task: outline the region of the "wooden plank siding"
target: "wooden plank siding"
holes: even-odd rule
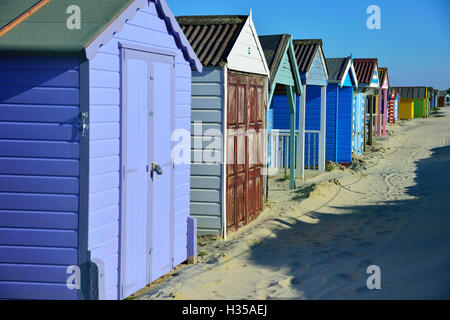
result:
[[[79,60],[74,57],[3,56],[0,59],[0,241],[0,299],[77,299],[77,290],[68,290],[66,283],[67,277],[66,268],[70,265],[77,265],[78,229],[79,167]]]
[[[190,131],[191,111],[191,67],[177,46],[173,37],[169,32],[164,21],[160,18],[153,2],[148,2],[148,6],[138,10],[135,16],[125,24],[122,30],[114,35],[111,40],[100,48],[98,54],[90,63],[90,181],[89,246],[92,258],[104,262],[105,268],[103,273],[104,291],[101,295],[106,299],[118,299],[118,266],[120,245],[119,241],[120,173],[120,59],[118,43],[124,42],[157,50],[168,50],[176,52],[175,128]],[[178,265],[187,259],[187,219],[189,215],[190,168],[188,163],[175,166],[174,214],[174,265]],[[190,148],[190,141],[177,141],[180,147]]]
[[[269,71],[265,62],[265,57],[263,52],[259,45],[259,41],[256,32],[254,32],[254,25],[250,17],[246,22],[227,59],[229,69],[241,72],[245,72],[257,74],[268,75]]]
[[[326,86],[327,84],[327,75],[325,69],[325,63],[323,59],[322,58],[320,49],[317,51],[313,61],[311,67],[305,76],[306,78],[306,85]]]
[[[197,219],[198,234],[211,234],[220,235],[222,230],[222,153],[218,154],[219,158],[219,163],[215,164],[209,164],[203,163],[203,156],[211,152],[211,150],[218,147],[222,151],[223,145],[222,125],[223,121],[224,97],[224,74],[222,68],[206,67],[201,74],[193,71],[192,84],[192,135],[191,148],[192,152],[190,205],[191,215]]]
[[[347,164],[352,162],[352,115],[353,93],[352,87],[341,87],[337,84],[331,83],[327,87],[327,106],[326,113],[327,117],[326,122],[326,147],[325,160]]]

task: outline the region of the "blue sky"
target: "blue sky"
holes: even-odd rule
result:
[[[450,0],[444,0],[314,0],[281,0],[275,1],[259,0],[166,0],[175,15],[248,14],[251,7],[257,32],[261,35],[268,34],[290,33],[296,38],[302,39],[313,38],[323,38],[326,57],[340,57],[352,54],[358,58],[378,58],[380,67],[388,67],[391,85],[431,86],[440,89],[450,88]],[[366,26],[366,21],[369,16],[366,12],[369,5],[378,5],[381,10],[381,30],[369,30]]]

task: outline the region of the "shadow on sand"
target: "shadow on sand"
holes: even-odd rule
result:
[[[433,149],[431,157],[416,162],[416,176],[414,180],[415,185],[405,190],[413,199],[380,203],[372,206],[358,206],[332,207],[333,211],[337,209],[344,214],[310,213],[320,221],[314,225],[301,222],[291,223],[283,221],[284,229],[276,230],[276,238],[266,239],[260,244],[251,248],[251,258],[258,264],[269,266],[273,269],[287,268],[291,279],[290,283],[299,293],[299,298],[303,296],[312,299],[450,299],[450,146]],[[368,265],[378,265],[381,269],[381,290],[368,290],[365,282],[369,276],[366,272]]]

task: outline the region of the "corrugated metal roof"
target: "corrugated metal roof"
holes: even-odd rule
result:
[[[248,17],[248,16],[229,15],[225,16],[184,16],[176,17],[177,21],[196,54],[204,66],[218,66],[221,62],[225,62],[239,35]]]
[[[425,99],[426,97],[426,92],[427,88],[425,87],[395,87],[395,88],[399,93],[401,98],[420,99]]]
[[[304,73],[308,72],[310,68],[315,57],[317,51],[321,48],[323,44],[321,39],[300,39],[293,41],[296,58],[300,73]],[[326,61],[323,62],[326,64]]]
[[[326,61],[328,69],[329,77],[329,81],[342,81],[344,75],[349,62],[351,59],[351,57],[347,57],[345,58],[327,58]]]
[[[371,84],[375,68],[378,64],[378,60],[375,58],[371,58],[369,59],[353,59],[353,63],[355,68],[355,70],[357,77],[359,83],[367,84]]]

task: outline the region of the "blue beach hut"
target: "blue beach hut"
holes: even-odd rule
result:
[[[298,132],[298,140],[304,143],[296,143],[296,164],[302,163],[303,165],[296,165],[296,175],[304,179],[304,168],[312,169],[325,170],[325,148],[326,116],[326,88],[328,81],[328,72],[321,39],[311,39],[309,40],[293,40],[294,50],[302,82],[303,90],[302,96],[297,96],[296,111],[297,116],[296,125]],[[275,109],[289,109],[288,101],[285,96],[275,94],[273,98],[272,107],[274,109],[272,127],[274,129],[289,129],[284,120],[282,113],[277,113]]]
[[[351,56],[343,58],[326,58],[329,74],[327,90],[326,127],[326,149],[325,160],[343,164],[349,164],[352,162],[353,126],[353,121],[359,121],[360,117],[357,114],[356,110],[353,110],[354,102],[354,86],[357,90],[358,84]],[[355,106],[358,110],[360,110],[359,106]]]
[[[191,68],[201,71],[202,66],[164,0],[60,0],[56,1],[11,1],[3,5],[0,14],[0,178],[0,299],[122,299],[137,291],[188,259],[188,250],[195,239],[195,221],[189,217],[190,167],[189,161],[191,96]],[[176,161],[171,152],[177,145],[181,150],[184,142],[188,156],[187,162]],[[187,139],[173,141],[172,132],[186,132]]]
[[[268,107],[268,127],[270,131],[274,125],[274,113],[277,118],[276,128],[289,128],[289,134],[288,139],[283,140],[284,144],[285,152],[281,152],[284,157],[284,164],[286,171],[289,166],[290,172],[290,187],[292,190],[295,186],[296,131],[297,97],[302,94],[302,85],[301,78],[299,73],[291,35],[285,34],[279,35],[267,35],[259,37],[266,59],[270,72]],[[269,166],[274,165],[276,159],[279,155],[278,141],[274,141],[274,135],[270,135],[268,157],[269,155]],[[277,103],[272,103],[274,95],[278,98]]]

